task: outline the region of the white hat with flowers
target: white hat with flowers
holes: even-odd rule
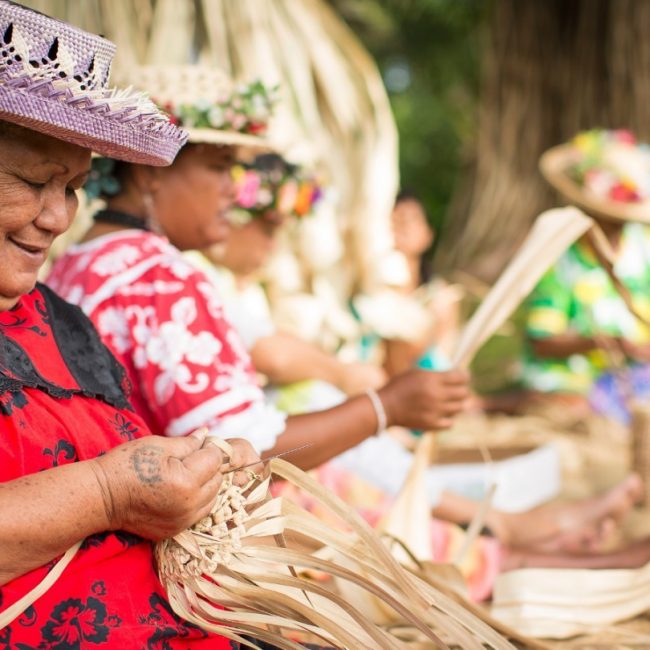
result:
[[[540,169],[549,183],[576,206],[597,217],[617,221],[633,221],[650,223],[650,147],[637,141],[633,133],[627,130],[602,130],[598,129],[580,133],[567,143],[553,148],[544,153],[540,160]]]
[[[245,84],[236,84],[226,75],[214,66],[188,64],[184,65],[156,65],[132,66],[120,75],[120,82],[148,93],[157,104],[168,113],[171,121],[189,134],[189,142],[241,146],[262,149],[270,148],[265,136],[276,98],[277,88],[268,88],[260,80]]]

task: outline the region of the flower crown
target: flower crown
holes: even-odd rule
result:
[[[159,106],[168,113],[170,120],[173,124],[187,128],[201,129],[205,128],[232,131],[249,135],[262,135],[266,131],[273,107],[277,100],[278,87],[267,88],[260,80],[237,87],[230,95],[226,95],[214,102],[207,100],[199,100],[193,103],[183,103],[175,104],[169,101]]]
[[[321,189],[313,177],[308,175],[300,168],[290,164],[273,154],[259,156],[251,166],[240,162],[232,168],[236,198],[232,214],[235,221],[245,223],[254,217],[263,217],[273,211],[284,217],[304,218],[312,213],[315,205],[322,196]],[[265,163],[271,159],[275,159],[270,165]]]
[[[568,170],[570,175],[581,185],[599,198],[626,203],[638,203],[650,199],[650,149],[647,145],[639,144],[632,132],[625,130],[591,130],[579,134],[573,139],[572,143],[581,156],[580,160]]]

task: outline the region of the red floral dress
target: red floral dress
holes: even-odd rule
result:
[[[278,435],[284,430],[286,416],[266,401],[257,381],[248,353],[224,315],[223,306],[213,284],[203,272],[195,268],[162,236],[139,230],[123,230],[70,248],[54,265],[47,282],[63,298],[81,307],[94,323],[103,340],[126,368],[133,385],[132,403],[155,433],[170,436],[186,435],[198,427],[208,426],[213,434],[225,438],[244,437],[260,452],[272,448]]]
[[[76,461],[93,458],[122,443],[151,433],[145,423],[133,412],[127,400],[124,370],[100,341],[94,328],[80,310],[67,304],[45,287],[39,286],[9,311],[0,312],[0,483]],[[151,543],[131,534],[116,532],[95,535],[86,539],[80,551],[53,586],[9,626],[0,631],[0,650],[54,649],[68,650],[100,648],[197,649],[229,649],[240,647],[224,638],[210,635],[175,616],[154,571]],[[0,611],[5,609],[40,582],[54,563],[52,562],[0,587]]]

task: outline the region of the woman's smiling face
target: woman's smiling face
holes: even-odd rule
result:
[[[51,245],[56,237],[67,230],[74,217],[78,203],[75,191],[84,184],[90,165],[90,151],[36,132],[0,121],[0,312],[12,308],[22,295],[32,290],[37,280],[38,271],[46,260]]]

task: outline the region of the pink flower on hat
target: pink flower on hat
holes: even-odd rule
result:
[[[238,205],[244,208],[251,208],[255,206],[257,202],[257,196],[260,185],[260,179],[258,175],[253,172],[247,171],[236,181],[236,201]]]
[[[609,198],[615,201],[626,202],[626,203],[637,202],[641,200],[641,198],[635,188],[635,187],[624,182],[620,182],[612,187],[609,192]]]

